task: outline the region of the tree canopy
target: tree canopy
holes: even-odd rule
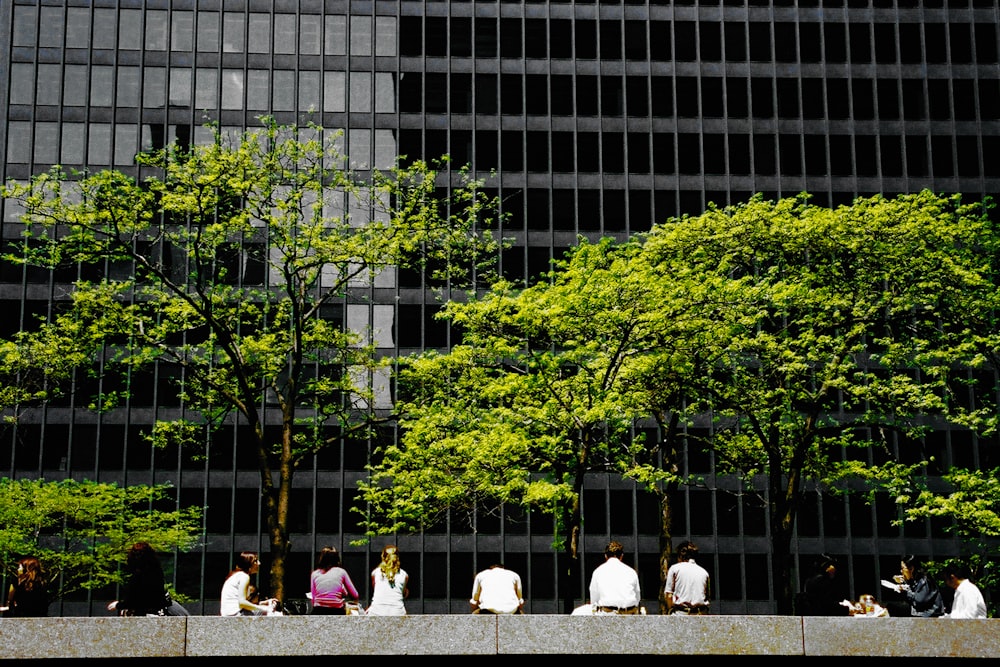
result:
[[[145,541],[159,551],[186,550],[196,545],[200,537],[202,522],[201,507],[176,509],[169,485],[122,487],[112,484],[67,479],[57,481],[1,478],[0,483],[0,566],[6,575],[15,576],[17,561],[23,556],[33,556],[39,559],[45,571],[49,597],[53,601],[81,590],[95,590],[123,581],[123,567],[128,550],[135,542]]]
[[[989,411],[969,410],[956,398],[955,368],[973,368],[990,360],[984,352],[997,348],[993,316],[997,302],[995,264],[998,236],[981,203],[963,204],[958,196],[944,197],[925,192],[891,198],[876,196],[832,209],[809,204],[807,195],[771,203],[758,196],[744,204],[659,226],[650,233],[647,244],[660,261],[699,275],[740,279],[748,291],[740,302],[753,305],[757,315],[728,339],[695,393],[707,401],[714,422],[711,443],[718,471],[741,475],[750,491],[763,491],[770,523],[772,575],[780,613],[790,613],[793,587],[789,560],[792,531],[806,482],[834,482],[851,475],[855,460],[869,466],[914,454],[905,450],[935,425],[979,423],[991,429]],[[758,487],[755,476],[766,478],[765,488]]]
[[[94,405],[109,411],[130,394],[135,371],[156,365],[175,379],[181,410],[164,412],[148,435],[154,443],[204,446],[216,430],[237,423],[255,450],[271,549],[270,595],[283,600],[293,476],[299,464],[324,448],[343,439],[364,440],[389,411],[380,402],[387,391],[388,360],[379,350],[380,333],[369,325],[348,327],[346,310],[370,307],[373,288],[395,284],[396,271],[407,267],[425,273],[429,284],[450,288],[487,267],[499,247],[489,231],[498,224],[481,184],[462,169],[416,161],[384,171],[353,172],[337,149],[339,134],[316,127],[283,127],[265,118],[262,126],[232,138],[217,132],[213,144],[170,148],[136,157],[146,177],[140,182],[117,171],[68,175],[56,168],[23,184],[9,183],[2,194],[22,203],[26,240],[7,260],[50,268],[81,267],[52,324],[81,327],[101,351],[89,362],[106,375],[122,370],[122,384],[106,383]]]
[[[690,389],[711,362],[725,336],[748,315],[731,302],[731,286],[711,279],[699,285],[680,280],[650,260],[641,242],[616,244],[606,239],[594,245],[582,241],[552,273],[551,280],[521,290],[502,280],[481,296],[449,303],[443,314],[462,332],[462,342],[447,352],[432,351],[400,363],[397,409],[403,433],[399,441],[386,447],[368,483],[360,483],[371,532],[418,530],[441,519],[445,512],[489,511],[500,503],[550,514],[555,520],[554,544],[567,554],[563,593],[567,609],[574,605],[584,475],[591,472],[614,473],[634,479],[659,498],[661,509],[661,579],[665,577],[671,550],[669,493],[683,480],[678,461],[681,415],[697,410]]]
[[[924,192],[890,198],[875,195],[835,209],[811,205],[807,194],[778,201],[757,196],[742,204],[668,221],[625,243],[580,244],[547,280],[520,290],[502,282],[486,295],[450,305],[445,314],[464,330],[463,341],[447,353],[422,355],[400,367],[402,437],[375,467],[365,497],[383,512],[371,527],[416,527],[444,511],[491,500],[557,508],[571,536],[582,473],[611,469],[656,489],[683,481],[674,471],[679,443],[712,449],[717,472],[735,475],[765,504],[770,522],[772,579],[780,613],[792,612],[790,543],[797,512],[807,487],[863,481],[855,468],[920,459],[917,443],[929,430],[946,424],[991,433],[995,426],[996,401],[975,405],[964,399],[969,379],[954,369],[975,370],[995,363],[998,236],[983,204]],[[655,437],[633,437],[645,419],[656,426]],[[691,427],[708,419],[707,439],[695,439]]]

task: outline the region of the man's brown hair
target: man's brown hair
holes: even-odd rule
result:
[[[685,541],[678,546],[678,561],[687,561],[697,556],[698,552],[698,547],[693,542]]]

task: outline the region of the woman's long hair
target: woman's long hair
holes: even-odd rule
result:
[[[244,551],[239,554],[234,563],[234,569],[230,571],[228,576],[232,576],[235,572],[240,571],[249,573],[253,565],[259,561],[258,555],[256,552]]]
[[[322,548],[318,556],[316,569],[325,572],[341,564],[341,559],[337,550],[333,547],[326,546]]]
[[[30,591],[45,586],[45,582],[40,561],[36,557],[28,556],[20,559],[18,563],[21,567],[21,572],[17,575],[18,587],[23,590]]]
[[[400,570],[400,560],[397,547],[394,545],[385,545],[382,550],[379,568],[390,584],[394,586],[395,576]]]
[[[162,576],[162,567],[155,551],[148,542],[137,542],[128,550],[126,558],[126,569],[133,574],[154,574],[158,573]]]
[[[926,576],[926,572],[917,556],[913,555],[905,555],[901,557],[901,561],[910,571],[912,581],[918,581]]]

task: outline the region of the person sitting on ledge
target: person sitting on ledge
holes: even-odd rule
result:
[[[706,569],[694,562],[699,548],[692,542],[686,541],[679,545],[677,562],[669,568],[666,579],[665,594],[668,609],[667,614],[694,615],[708,614],[710,604],[710,576]]]
[[[623,562],[624,548],[618,541],[610,541],[605,548],[605,562],[594,570],[589,587],[590,600],[596,614],[638,614],[641,595],[637,571]]]
[[[944,567],[941,573],[945,584],[955,591],[949,612],[943,615],[944,617],[956,619],[984,619],[988,617],[985,601],[980,589],[969,579],[968,569],[963,565],[955,563],[950,563]]]
[[[470,599],[471,613],[476,614],[508,614],[523,613],[523,607],[524,603],[520,577],[516,572],[507,569],[501,564],[494,564],[489,568],[477,574],[474,580],[472,595]]]

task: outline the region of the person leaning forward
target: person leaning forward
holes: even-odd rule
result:
[[[610,541],[605,550],[605,562],[594,570],[589,587],[590,600],[596,614],[638,614],[641,595],[637,571],[623,562],[624,547],[616,541]]]
[[[688,540],[679,545],[677,562],[668,569],[665,593],[668,614],[695,615],[707,614],[709,610],[710,590],[710,581],[709,572],[695,562],[698,551],[697,546]]]
[[[494,564],[489,568],[478,573],[474,580],[472,594],[470,601],[471,612],[475,614],[508,614],[523,613],[523,607],[524,603],[521,579],[517,573],[507,569],[501,564]]]

